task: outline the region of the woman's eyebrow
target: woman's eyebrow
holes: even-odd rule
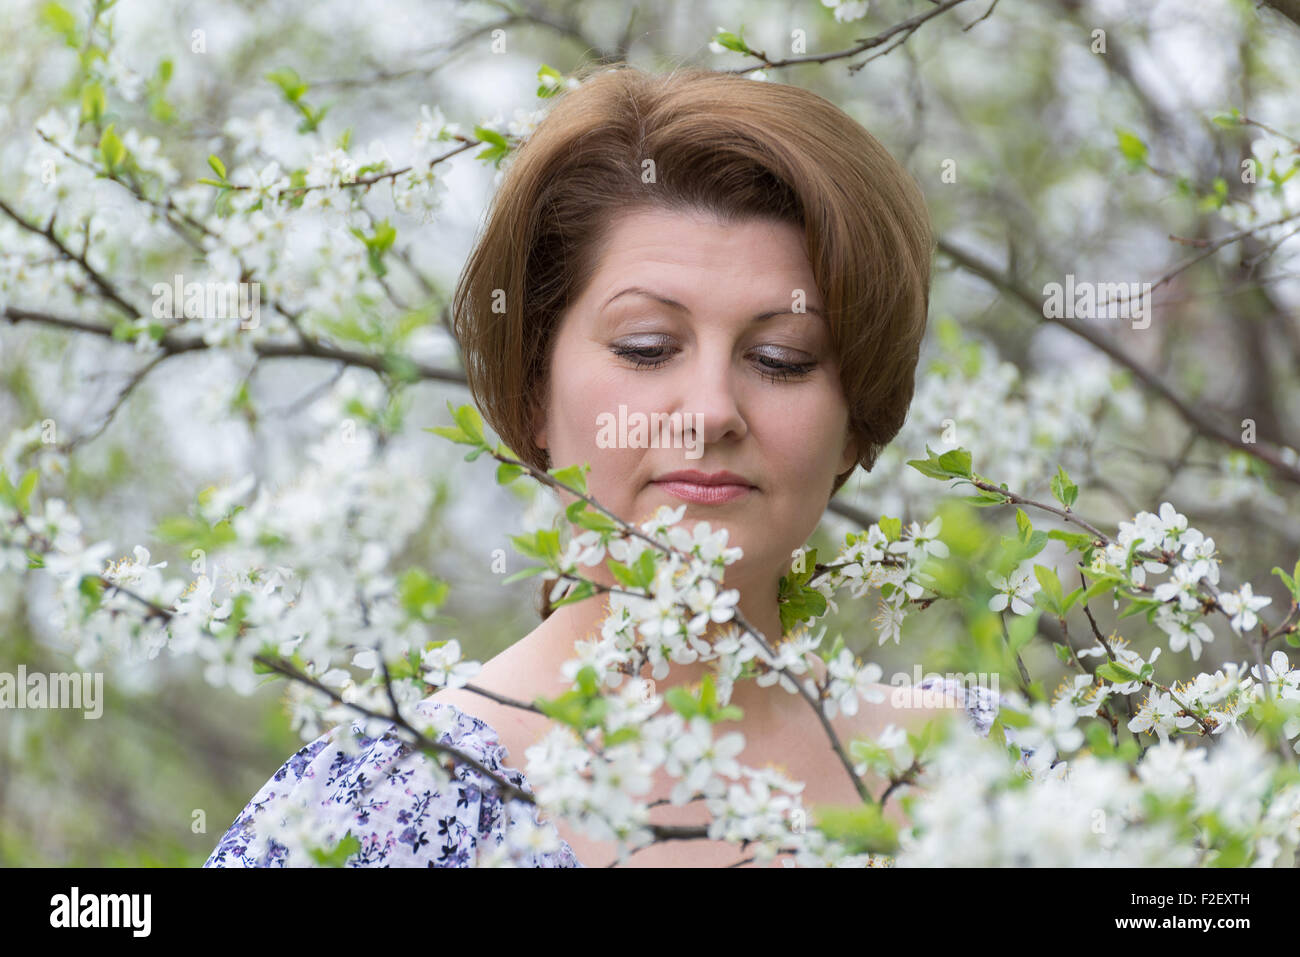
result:
[[[625,295],[632,294],[641,295],[655,300],[670,307],[689,314],[690,310],[682,303],[642,287],[629,287],[614,294],[600,309],[606,308],[617,299]],[[803,313],[795,312],[791,309],[777,309],[761,313],[751,317],[751,321],[756,322],[778,316],[808,314],[813,314],[825,319],[825,315],[819,307],[811,305],[806,305]]]

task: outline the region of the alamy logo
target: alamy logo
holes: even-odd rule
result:
[[[596,439],[598,448],[685,448],[687,459],[698,459],[703,455],[701,435],[703,426],[703,413],[650,413],[633,412],[629,415],[626,405],[620,403],[617,416],[610,412],[602,412],[596,417],[597,433]]]
[[[151,894],[93,894],[81,895],[77,886],[72,886],[70,894],[56,894],[51,899],[50,926],[58,928],[90,928],[123,927],[132,928],[134,937],[148,937],[151,930]]]
[[[1054,281],[1043,286],[1044,303],[1043,314],[1045,318],[1115,318],[1132,319],[1132,329],[1146,329],[1151,323],[1151,283],[1127,282],[1104,283],[1076,282],[1073,274],[1067,274],[1064,286]]]
[[[893,689],[890,694],[890,704],[896,708],[927,708],[941,706],[964,705],[968,699],[978,702],[987,701],[990,691],[993,700],[997,700],[1000,687],[1000,677],[998,673],[922,673],[921,665],[915,664],[912,675],[900,671],[891,676],[889,683]]]
[[[257,329],[260,323],[260,282],[184,282],[182,274],[175,274],[172,283],[158,282],[151,289],[154,299],[152,313],[155,319],[201,318],[214,319],[241,319],[240,328],[244,330]]]
[[[16,674],[0,671],[0,709],[85,709],[84,719],[99,719],[103,709],[102,686],[104,673],[36,673],[28,674],[25,665],[20,665]]]

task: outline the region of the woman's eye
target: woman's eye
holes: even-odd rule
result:
[[[806,377],[812,370],[816,363],[786,363],[777,361],[765,356],[760,356],[760,370],[763,377],[775,381],[781,381]]]
[[[771,356],[761,354],[754,357],[756,366],[763,377],[771,381],[784,381],[806,377],[815,366],[815,362],[800,363],[782,361]],[[651,369],[661,366],[671,358],[671,354],[667,354],[667,346],[660,344],[637,346],[615,346],[611,349],[616,355],[629,361],[638,368]]]
[[[660,356],[666,349],[661,345],[629,347],[631,346],[614,347],[613,351],[617,355],[630,361],[636,366],[644,368],[655,368],[668,360],[667,356]]]

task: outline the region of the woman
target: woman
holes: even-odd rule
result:
[[[658,76],[619,66],[597,72],[561,98],[512,160],[455,294],[452,310],[473,398],[504,442],[537,469],[587,462],[592,497],[625,520],[641,523],[663,508],[682,509],[684,527],[724,527],[744,557],[727,569],[725,587],[739,589],[743,618],[771,640],[781,635],[777,583],[817,525],[830,499],[859,464],[868,469],[905,420],[926,318],[932,239],[924,200],[914,181],[870,134],[826,100],[802,89],[687,68]],[[294,864],[283,846],[259,838],[264,825],[301,806],[334,841],[349,830],[363,842],[351,865],[460,866],[504,845],[506,812],[484,778],[462,764],[446,787],[429,776],[429,761],[390,738],[364,739],[357,758],[340,751],[331,731],[300,752],[258,793],[214,852],[207,866]],[[570,688],[561,671],[579,638],[598,637],[609,606],[600,595],[550,611],[543,592],[542,624],[487,664],[472,683],[494,695],[447,688],[421,704],[448,729],[441,739],[528,790],[521,772],[504,764],[544,736],[552,724],[544,715],[503,702],[558,696]],[[773,764],[805,784],[803,805],[856,802],[858,793],[807,700],[744,680],[729,691],[744,718],[715,726],[715,740],[734,730],[745,736],[744,765]],[[618,860],[618,846],[559,820],[552,841],[514,859],[537,866],[606,866]],[[624,858],[637,866],[727,866],[745,857],[734,843],[697,839],[659,842]],[[960,703],[952,696],[930,708],[894,709],[887,698],[831,721],[842,743],[896,725],[913,729]],[[645,668],[657,694],[701,680],[711,665],[685,652],[670,670]],[[609,438],[611,420],[657,412],[671,424],[651,442]],[[700,801],[676,806],[665,801],[651,813],[652,824],[699,826],[710,819]],[[986,734],[997,699],[985,696],[968,708],[978,730]],[[660,768],[645,799],[666,798],[676,781]],[[616,584],[603,564],[582,571],[605,586]],[[707,640],[733,627],[712,625]],[[867,775],[874,796],[885,783]],[[903,821],[895,801],[886,814]]]

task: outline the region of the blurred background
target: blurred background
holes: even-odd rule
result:
[[[825,557],[881,515],[926,523],[939,514],[955,557],[979,569],[1000,535],[1015,535],[1013,510],[960,507],[955,491],[904,464],[958,446],[972,450],[976,472],[1044,502],[1059,465],[1080,488],[1076,512],[1106,531],[1168,501],[1219,547],[1227,588],[1251,581],[1276,623],[1291,603],[1272,566],[1290,570],[1300,555],[1300,318],[1300,95],[1300,9],[1293,1],[985,0],[824,2],[398,2],[5,0],[0,22],[0,465],[13,486],[35,469],[48,528],[108,546],[106,556],[187,580],[262,565],[290,569],[308,585],[298,625],[325,643],[386,626],[366,617],[368,588],[394,587],[409,610],[436,594],[437,614],[409,613],[401,624],[412,645],[450,636],[483,662],[535,627],[537,579],[501,583],[525,564],[508,535],[549,525],[555,503],[523,481],[506,488],[425,427],[450,424],[446,406],[468,402],[444,307],[502,170],[495,160],[540,120],[557,83],[583,63],[626,61],[651,71],[692,63],[818,91],[860,122],[912,171],[928,198],[938,242],[928,335],[907,425],[870,474],[859,471],[840,492],[812,544]],[[0,710],[0,865],[200,865],[250,797],[307,738],[283,681],[255,686],[228,661],[153,647],[131,656],[126,625],[70,621],[54,582],[11,552],[0,568],[0,672],[103,672],[103,718],[68,710]],[[999,619],[979,611],[991,588],[972,570],[969,603],[938,603],[906,620],[900,641],[880,641],[875,598],[841,599],[828,629],[886,673],[989,667]],[[206,319],[157,316],[155,285],[185,278],[261,282],[261,328],[255,335]],[[1047,285],[1149,283],[1150,314],[1049,315]],[[1187,677],[1248,655],[1222,619],[1200,654],[1166,652],[1168,674]],[[1048,640],[1023,647],[1024,664],[1049,693],[1065,673]],[[1102,603],[1098,622],[1140,646],[1161,632]],[[234,541],[229,508],[262,498],[255,541]],[[254,206],[271,191],[318,185],[291,213]],[[1067,590],[1078,582],[1056,540],[1037,559],[1060,563]],[[49,502],[60,499],[81,525],[55,529]],[[340,167],[371,185],[329,189]],[[1061,638],[1047,615],[1035,624],[1045,639]]]

